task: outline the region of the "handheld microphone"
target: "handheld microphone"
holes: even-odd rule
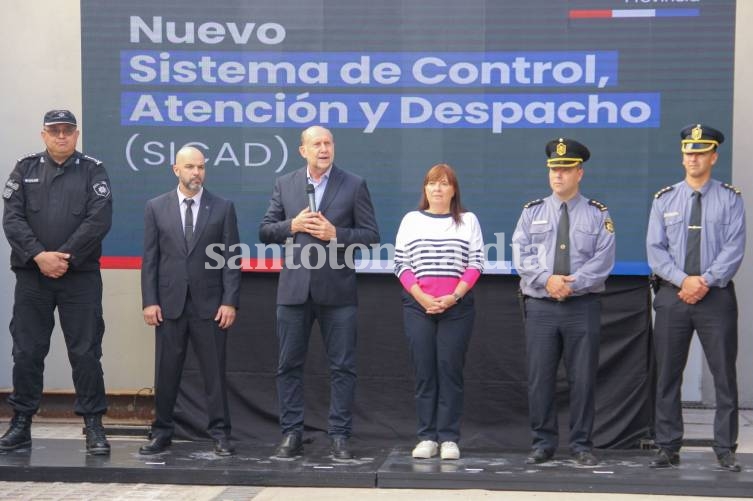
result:
[[[308,207],[311,212],[316,212],[315,189],[313,184],[309,183],[306,187],[306,191],[308,199]]]

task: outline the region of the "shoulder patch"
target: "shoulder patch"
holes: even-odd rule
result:
[[[722,183],[722,185],[723,187],[728,189],[735,193],[737,195],[742,195],[741,190],[740,190],[736,187],[735,186],[728,183]]]
[[[88,160],[93,162],[98,166],[102,164],[102,161],[99,160],[93,157],[84,154],[82,157]]]
[[[591,199],[588,201],[589,205],[596,207],[598,209],[603,212],[607,210],[607,206],[597,200]]]
[[[657,192],[655,193],[654,198],[657,199],[659,198],[666,193],[673,190],[674,188],[675,187],[670,185],[665,187],[661,189]]]
[[[18,158],[17,161],[18,162],[31,158],[35,158],[40,156],[42,154],[38,153],[31,153]]]
[[[523,208],[526,209],[540,204],[544,202],[544,200],[542,199],[536,199],[531,201],[530,201],[523,205]]]
[[[110,189],[106,181],[99,181],[92,186],[92,189],[96,195],[103,198],[107,198],[111,195]]]

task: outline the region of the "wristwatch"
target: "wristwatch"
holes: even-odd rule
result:
[[[456,303],[460,303],[462,300],[463,298],[464,297],[456,293],[454,293],[452,294],[456,301]]]

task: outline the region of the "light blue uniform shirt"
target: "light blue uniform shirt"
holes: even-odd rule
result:
[[[745,246],[745,215],[743,199],[735,188],[711,178],[700,190],[702,211],[701,248],[701,274],[710,287],[725,287],[736,273],[743,258]],[[649,265],[655,274],[680,288],[687,275],[684,270],[687,237],[693,190],[684,180],[658,192],[652,204],[647,233],[647,256]]]
[[[614,266],[615,258],[615,242],[614,227],[605,206],[579,194],[567,202],[570,225],[570,269],[575,281],[569,284],[573,291],[573,295],[602,292],[605,288],[605,282]],[[550,297],[546,289],[546,282],[552,274],[555,250],[557,229],[560,217],[560,206],[562,201],[553,194],[547,198],[530,202],[526,205],[519,219],[512,239],[513,249],[513,262],[521,278],[520,286],[524,295],[539,298]]]

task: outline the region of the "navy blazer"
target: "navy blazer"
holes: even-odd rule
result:
[[[337,243],[345,245],[337,249],[336,260],[340,269],[332,267],[330,257],[326,256],[324,267],[317,269],[307,269],[301,265],[301,250],[308,244],[314,243],[326,249],[328,242],[318,239],[304,232],[291,233],[291,220],[308,206],[306,187],[308,183],[306,166],[277,178],[269,207],[260,223],[259,240],[266,244],[284,244],[290,238],[295,246],[283,246],[284,260],[278,283],[277,304],[296,305],[305,303],[310,295],[315,304],[335,306],[357,304],[355,269],[345,266],[345,249],[352,244],[368,245],[378,243],[380,238],[372,203],[366,182],[363,178],[332,165],[326,188],[318,211],[335,226]],[[312,252],[308,262],[315,264],[322,259]],[[288,267],[287,259],[298,268]]]
[[[141,278],[142,299],[143,307],[157,304],[161,307],[163,318],[176,319],[182,314],[188,291],[201,318],[214,318],[220,305],[239,306],[241,271],[239,266],[232,270],[227,262],[233,258],[233,263],[239,265],[239,259],[233,257],[240,254],[239,245],[231,252],[230,247],[239,243],[237,220],[233,203],[203,190],[191,245],[186,245],[176,188],[147,202],[144,219],[144,245]],[[215,254],[222,255],[226,261],[220,269]],[[223,244],[222,249],[215,247],[208,256],[207,247],[212,244]]]

